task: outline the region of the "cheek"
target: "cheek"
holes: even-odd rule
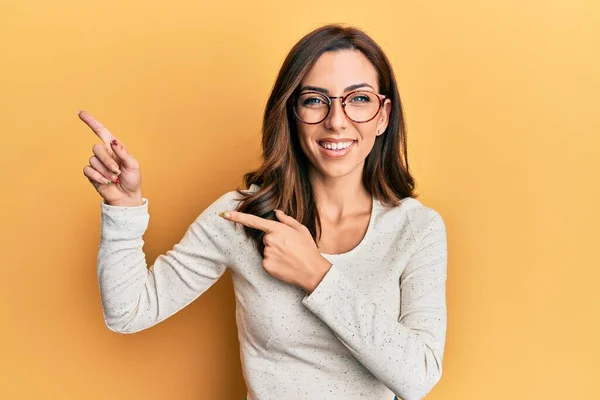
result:
[[[361,127],[360,134],[361,139],[360,144],[360,154],[359,158],[364,159],[369,155],[373,148],[375,141],[377,137],[376,132],[376,124],[370,124],[370,122],[368,127]]]
[[[313,138],[317,137],[315,131],[309,127],[302,126],[297,129],[299,140],[302,150],[306,153],[310,150],[311,142],[315,140]]]
[[[376,137],[376,123],[371,123],[371,122],[367,124],[364,124],[360,127],[359,132],[362,143],[362,144],[371,146],[374,142]]]

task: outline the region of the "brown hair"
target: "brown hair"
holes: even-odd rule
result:
[[[265,218],[272,217],[274,209],[280,209],[307,227],[317,243],[317,225],[321,233],[321,223],[308,175],[309,161],[301,149],[290,99],[296,94],[302,80],[320,56],[325,52],[345,50],[359,50],[365,55],[377,71],[379,82],[379,92],[391,100],[391,111],[386,131],[376,138],[373,149],[366,158],[363,171],[363,183],[368,192],[384,204],[397,206],[404,197],[417,197],[414,192],[415,182],[409,171],[407,154],[405,121],[397,86],[390,63],[383,51],[365,32],[353,27],[345,27],[339,24],[329,24],[316,29],[305,36],[292,48],[283,63],[265,108],[262,130],[262,151],[263,163],[257,170],[246,173],[243,178],[244,186],[249,189],[253,183],[261,187],[257,192],[244,192],[238,187],[237,191],[242,197],[237,210]],[[254,240],[261,255],[264,250],[263,231],[244,226],[245,234]]]

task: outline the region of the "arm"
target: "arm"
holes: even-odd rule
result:
[[[441,378],[447,319],[445,288],[447,265],[447,251],[445,225],[438,213],[432,210],[433,215],[415,251],[401,275],[400,281],[401,299],[401,316],[388,315],[354,287],[334,263],[315,290],[304,298],[303,303],[332,329],[338,338],[367,369],[403,400],[414,400],[423,398]]]
[[[108,328],[118,333],[134,333],[150,327],[164,320],[180,310],[197,298],[221,277],[225,271],[229,260],[228,244],[231,240],[231,228],[217,215],[219,211],[231,207],[224,194],[196,218],[188,228],[181,241],[165,254],[158,256],[153,265],[148,268],[143,250],[143,236],[149,224],[148,201],[145,197],[141,206],[126,207],[112,206],[102,202],[101,238],[97,262],[97,268],[104,318]]]

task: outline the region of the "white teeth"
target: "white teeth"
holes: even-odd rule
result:
[[[349,142],[336,143],[326,142],[319,142],[320,145],[325,148],[332,150],[339,150],[344,149],[350,146],[353,142],[351,141]]]

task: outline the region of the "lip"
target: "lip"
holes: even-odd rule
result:
[[[337,159],[342,158],[348,154],[355,146],[357,141],[353,140],[351,145],[343,150],[340,151],[332,150],[327,149],[321,146],[318,142],[320,142],[322,140],[318,140],[317,145],[322,154],[323,154],[327,157],[333,159]],[[338,141],[345,142],[349,141],[352,139],[343,139]]]
[[[341,138],[337,139],[333,138],[323,138],[316,141],[321,142],[323,142],[321,141],[336,143],[353,141],[355,139],[347,138]]]

